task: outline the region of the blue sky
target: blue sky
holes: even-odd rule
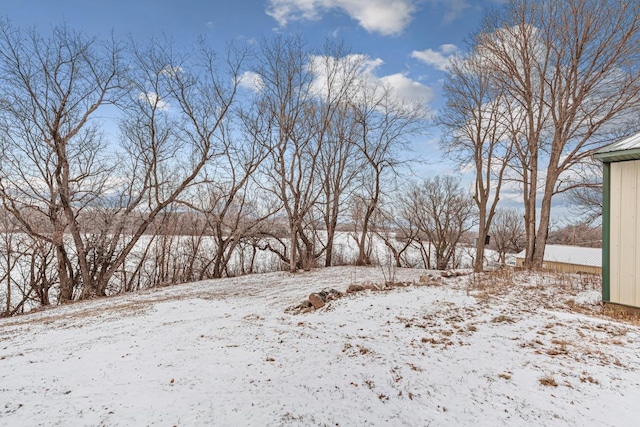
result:
[[[374,73],[377,77],[395,82],[398,90],[406,95],[425,98],[433,111],[443,105],[440,90],[448,57],[459,49],[463,49],[465,37],[478,28],[484,10],[498,5],[502,0],[239,0],[233,1],[211,0],[2,0],[2,14],[16,26],[25,27],[36,26],[42,33],[63,22],[73,28],[91,34],[108,35],[112,30],[118,38],[130,35],[135,39],[146,40],[153,36],[167,35],[180,44],[190,44],[202,35],[221,48],[232,39],[259,40],[276,32],[300,32],[313,44],[320,45],[328,36],[345,42],[352,52],[364,54],[377,64]],[[415,152],[432,161],[419,175],[451,172],[452,168],[439,162],[437,147],[438,130],[433,128],[429,136],[413,142]]]

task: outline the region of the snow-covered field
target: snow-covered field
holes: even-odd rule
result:
[[[295,274],[281,272],[158,288],[136,294],[79,303],[0,321],[0,426],[60,425],[157,426],[403,425],[412,426],[512,426],[549,425],[637,426],[640,418],[640,325],[608,319],[600,311],[598,285],[563,276],[529,274],[468,276],[445,279],[437,286],[419,286],[418,279],[425,270],[397,270],[397,280],[416,284],[391,290],[348,295],[313,313],[295,315],[284,312],[311,293],[329,287],[344,291],[350,283],[384,280],[381,269],[342,267]]]

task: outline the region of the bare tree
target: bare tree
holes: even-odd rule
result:
[[[304,220],[310,215],[319,195],[317,181],[318,160],[320,149],[312,135],[313,123],[313,87],[314,75],[309,65],[309,54],[303,40],[299,37],[286,38],[279,36],[270,41],[263,40],[260,57],[260,66],[257,72],[261,80],[261,89],[255,109],[250,116],[253,120],[249,132],[269,151],[269,161],[262,170],[265,176],[264,188],[279,202],[287,217],[289,233],[289,246],[282,242],[282,252],[276,249],[283,261],[289,264],[290,271],[295,272],[298,268],[308,267],[309,259],[303,259],[300,246],[301,239],[309,250],[313,250],[313,244],[303,228]],[[271,245],[266,246],[273,250]]]
[[[0,297],[4,297],[4,313],[0,312],[0,316],[10,316],[28,311],[36,306],[45,306],[50,304],[49,290],[55,285],[55,276],[52,267],[54,259],[53,246],[47,242],[35,239],[27,233],[23,232],[19,222],[11,215],[2,210],[0,218],[0,226],[2,231],[0,241],[0,270],[3,274],[0,278]]]
[[[215,65],[213,53],[201,43],[199,51],[181,56],[168,44],[153,43],[148,49],[134,47],[129,57],[120,43],[89,38],[63,27],[55,29],[49,38],[43,38],[34,30],[25,33],[4,22],[0,27],[0,82],[6,102],[1,107],[4,146],[0,183],[0,193],[4,206],[32,237],[55,247],[57,280],[60,285],[59,302],[105,295],[110,282],[156,217],[198,182],[205,165],[218,154],[218,132],[234,98],[238,69],[243,53],[226,58],[228,74],[221,76]],[[97,116],[105,107],[115,105],[124,109],[122,150],[106,142],[100,131]]]
[[[92,204],[103,190],[112,165],[100,159],[104,144],[92,119],[101,107],[116,102],[121,95],[120,84],[122,76],[121,47],[114,43],[102,43],[74,32],[65,27],[55,28],[50,38],[43,38],[34,30],[24,32],[3,21],[0,25],[0,82],[6,103],[1,106],[4,134],[3,160],[0,181],[0,194],[5,208],[19,221],[26,232],[53,245],[56,252],[58,278],[60,285],[60,301],[71,301],[76,283],[90,280],[85,247],[77,215]],[[78,262],[75,266],[64,238],[65,232],[69,232],[73,240]]]
[[[394,181],[398,174],[399,165],[403,162],[400,155],[401,151],[407,151],[409,138],[414,137],[424,131],[426,112],[423,104],[401,99],[390,87],[371,84],[367,79],[363,78],[357,94],[351,102],[356,126],[358,148],[363,160],[362,170],[358,177],[358,191],[354,193],[353,202],[358,205],[356,212],[360,212],[360,227],[354,235],[359,249],[357,265],[371,265],[370,250],[367,246],[374,216],[385,190],[395,188]]]
[[[479,217],[477,241],[474,266],[476,272],[483,271],[483,265],[485,245],[497,207],[507,167],[512,158],[513,142],[508,131],[511,118],[506,106],[504,90],[491,75],[491,69],[482,57],[473,50],[470,54],[453,60],[443,89],[447,102],[438,121],[447,131],[441,144],[448,155],[458,162],[461,167],[471,166],[474,170],[475,180],[473,200],[475,201]]]
[[[349,160],[348,132],[337,128],[342,125],[340,118],[358,68],[358,61],[342,59],[343,50],[327,45],[324,52],[315,56],[299,36],[279,37],[263,42],[257,72],[261,80],[261,89],[253,115],[253,123],[249,133],[261,141],[269,153],[269,160],[262,170],[267,180],[263,186],[280,204],[287,219],[289,231],[289,246],[280,241],[280,249],[275,249],[293,273],[300,268],[309,269],[324,251],[318,237],[318,226],[323,216],[333,238],[341,197],[349,178],[346,164]],[[325,210],[320,209],[323,195]]]
[[[578,222],[572,223],[559,227],[552,228],[549,234],[549,243],[553,244],[570,245],[586,247],[602,247],[602,228],[592,226],[584,222],[580,221]]]
[[[22,301],[16,304],[14,301],[16,298],[13,291],[19,284],[15,281],[16,272],[19,268],[20,257],[19,238],[18,234],[19,230],[18,225],[13,217],[6,214],[6,212],[0,212],[0,270],[2,274],[0,278],[0,294],[4,299],[4,313],[0,312],[0,317],[5,316],[11,316],[14,312],[14,307],[19,307],[29,298],[29,294],[24,291],[19,297]]]
[[[602,178],[603,174],[601,162],[591,159],[587,159],[580,168],[574,170],[575,176],[571,178],[575,184],[571,189],[566,192],[566,201],[570,211],[577,218],[587,225],[597,223],[602,216],[603,200]]]
[[[501,264],[506,264],[506,254],[512,254],[517,253],[523,250],[526,244],[524,223],[522,212],[516,209],[505,209],[503,208],[496,211],[492,229],[492,241],[491,245],[498,253]]]
[[[435,269],[443,270],[454,266],[457,247],[466,232],[472,227],[475,216],[474,203],[472,199],[462,188],[459,180],[451,176],[437,177],[425,180],[421,185],[412,184],[407,191],[408,211],[413,218],[418,230],[418,236],[423,236],[428,240],[429,248],[428,258],[431,259],[431,251],[435,253]]]
[[[215,243],[213,255],[207,254],[208,261],[204,263],[200,270],[199,280],[210,277],[219,278],[229,274],[229,265],[234,255],[243,242],[254,237],[262,231],[262,226],[266,220],[272,216],[275,209],[258,202],[258,196],[250,184],[254,174],[266,157],[267,153],[262,147],[251,145],[252,141],[247,141],[246,145],[241,143],[227,148],[224,158],[225,164],[216,170],[216,182],[207,183],[205,196],[199,198],[205,204],[197,210],[203,212],[205,217],[204,230],[210,231]],[[211,272],[207,272],[210,266]]]
[[[514,0],[507,3],[502,18],[489,20],[479,37],[482,54],[491,65],[499,81],[513,100],[508,104],[516,106],[525,123],[520,132],[521,172],[525,170],[525,215],[527,234],[527,248],[526,263],[534,267],[541,265],[549,229],[551,205],[554,195],[570,190],[573,186],[563,178],[579,163],[605,142],[625,115],[636,110],[640,101],[640,71],[636,65],[640,58],[640,6],[636,1],[571,0],[560,2],[549,0]],[[536,231],[537,190],[542,192],[539,224]],[[544,180],[539,182],[538,171],[542,165],[545,170]]]
[[[171,214],[178,205],[193,207],[193,196],[198,194],[197,189],[210,181],[207,175],[207,167],[217,161],[225,161],[236,154],[230,144],[226,127],[240,80],[240,71],[248,50],[232,45],[221,62],[202,39],[194,52],[179,53],[170,42],[160,42],[153,40],[149,46],[133,46],[136,72],[129,81],[130,90],[127,107],[128,116],[122,121],[121,127],[128,161],[124,163],[126,176],[131,177],[119,194],[118,211],[121,218],[126,219],[138,210],[144,211],[130,227],[131,233],[119,253],[111,252],[115,260],[107,269],[107,274],[112,274],[122,265],[140,238],[156,220]],[[113,239],[109,246],[112,251],[126,223],[122,221],[117,224],[118,229],[112,233]],[[182,280],[190,280],[195,272],[181,273]],[[229,197],[235,201],[236,192]],[[197,256],[197,248],[194,248],[193,256]]]
[[[345,215],[345,207],[362,164],[362,159],[355,141],[355,124],[351,110],[346,103],[341,103],[331,122],[328,135],[320,155],[320,166],[322,193],[320,204],[321,215],[326,232],[325,255],[325,266],[333,266],[334,248],[334,243],[340,217]]]
[[[417,246],[420,247],[421,242],[415,216],[411,214],[412,200],[409,200],[409,195],[401,193],[389,201],[380,205],[376,215],[375,228],[375,235],[381,239],[393,257],[395,267],[416,267],[415,263],[409,261],[406,256],[410,249]]]

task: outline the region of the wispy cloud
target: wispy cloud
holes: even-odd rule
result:
[[[456,45],[450,44],[442,44],[437,51],[430,49],[426,49],[422,51],[413,51],[411,55],[413,58],[432,66],[442,71],[446,71],[450,64],[451,59],[459,50]]]
[[[371,33],[378,33],[384,35],[392,35],[400,33],[409,25],[416,10],[417,0],[268,0],[267,14],[275,19],[281,27],[292,21],[303,20],[319,20],[324,13],[336,9],[340,10],[358,22],[360,26]]]
[[[169,109],[169,103],[161,99],[156,93],[152,92],[142,92],[138,94],[138,99],[141,101],[145,101],[149,103],[152,107],[156,108],[161,111],[165,111]]]
[[[460,17],[466,9],[472,6],[467,0],[430,0],[432,4],[437,5],[441,5],[444,7],[445,11],[443,18],[445,22],[450,22],[454,21]]]

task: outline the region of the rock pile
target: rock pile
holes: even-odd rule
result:
[[[446,270],[440,272],[441,277],[447,278],[463,276],[471,274],[471,272],[470,271],[450,270]]]
[[[323,289],[322,291],[311,293],[308,298],[304,300],[299,304],[284,310],[289,313],[296,314],[305,313],[317,310],[327,306],[332,301],[341,298],[347,294],[352,294],[365,291],[370,291],[375,292],[388,290],[400,287],[417,286],[440,286],[445,278],[461,276],[470,274],[470,272],[451,270],[438,273],[430,272],[419,277],[419,283],[405,282],[388,282],[383,285],[370,282],[365,282],[357,284],[352,284],[346,289],[344,293],[332,288]]]
[[[329,302],[343,296],[343,293],[333,288],[328,288],[318,292],[310,294],[308,298],[304,300],[299,304],[286,310],[288,312],[295,314],[307,312],[319,309],[325,306]]]
[[[352,284],[347,288],[346,293],[354,293],[363,291],[368,290],[375,291],[382,290],[383,288],[371,282],[365,282],[361,284]]]
[[[294,314],[307,313],[325,307],[329,302],[342,297],[346,294],[352,294],[365,291],[374,291],[372,292],[387,290],[399,287],[404,287],[411,286],[413,283],[404,283],[400,282],[390,283],[383,285],[376,284],[372,282],[364,282],[359,284],[351,284],[344,293],[332,288],[323,289],[323,291],[311,293],[307,299],[303,300],[300,304],[288,308],[286,312]]]
[[[436,286],[440,285],[442,280],[441,277],[446,277],[444,276],[439,276],[435,274],[430,272],[428,274],[420,276],[419,281],[420,284],[423,285],[432,286]]]

